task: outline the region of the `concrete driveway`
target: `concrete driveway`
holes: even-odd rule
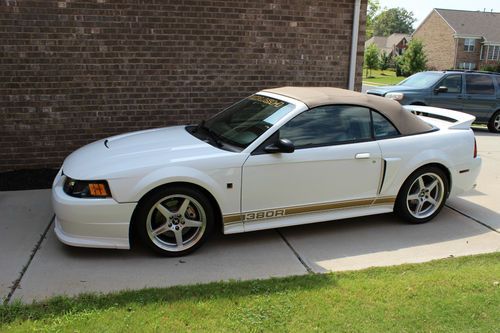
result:
[[[476,189],[465,195],[451,200],[435,220],[424,225],[405,225],[390,214],[236,235],[214,236],[198,253],[182,258],[159,258],[140,248],[128,251],[73,248],[62,245],[55,237],[52,226],[53,215],[50,205],[50,190],[0,192],[0,208],[3,213],[0,218],[0,297],[8,302],[17,299],[28,302],[62,294],[73,295],[85,292],[106,292],[147,287],[159,287],[234,279],[252,279],[332,271],[359,269],[368,267],[420,262],[441,258],[500,251],[500,147],[500,135],[493,135],[484,130],[476,129],[479,152],[485,162]]]

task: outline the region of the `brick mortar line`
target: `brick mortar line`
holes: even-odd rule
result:
[[[312,269],[304,260],[300,255],[293,247],[281,232],[277,229],[275,229],[278,234],[293,253],[295,256],[304,267],[309,275],[314,273]]]
[[[7,305],[10,301],[14,293],[19,286],[21,281],[30,265],[34,257],[40,248],[40,247],[55,219],[55,215],[53,215],[49,223],[43,232],[40,236],[40,238],[35,245],[26,264],[23,267],[20,273],[20,276],[15,280],[10,288],[11,289],[4,301],[4,305]]]
[[[469,215],[462,212],[457,209],[450,206],[446,204],[445,206],[454,211],[466,217],[483,226],[497,233],[500,233],[500,231],[499,231],[485,223]]]

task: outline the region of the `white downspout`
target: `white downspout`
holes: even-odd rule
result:
[[[356,72],[356,68],[357,48],[359,36],[359,26],[360,16],[361,0],[355,0],[354,8],[354,12],[352,32],[352,40],[350,58],[349,72],[348,89],[350,90],[354,90],[355,84]]]

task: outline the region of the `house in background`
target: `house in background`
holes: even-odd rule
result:
[[[391,56],[401,55],[407,47],[411,37],[409,35],[398,33],[394,33],[387,37],[381,36],[374,36],[369,39],[365,42],[365,51],[369,45],[374,44],[382,51]]]
[[[487,64],[495,64],[500,61],[500,12],[489,12],[442,9],[434,9],[414,32],[413,37],[423,41],[428,60],[427,64],[430,68],[441,70],[456,68],[473,70],[478,69]]]

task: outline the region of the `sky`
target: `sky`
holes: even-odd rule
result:
[[[500,0],[441,0],[437,1],[427,0],[380,0],[381,8],[388,7],[386,8],[402,7],[413,12],[417,21],[413,24],[415,29],[423,21],[433,8],[455,9],[476,11],[478,10],[483,11],[486,7],[486,11],[493,9],[494,12],[500,12]]]

